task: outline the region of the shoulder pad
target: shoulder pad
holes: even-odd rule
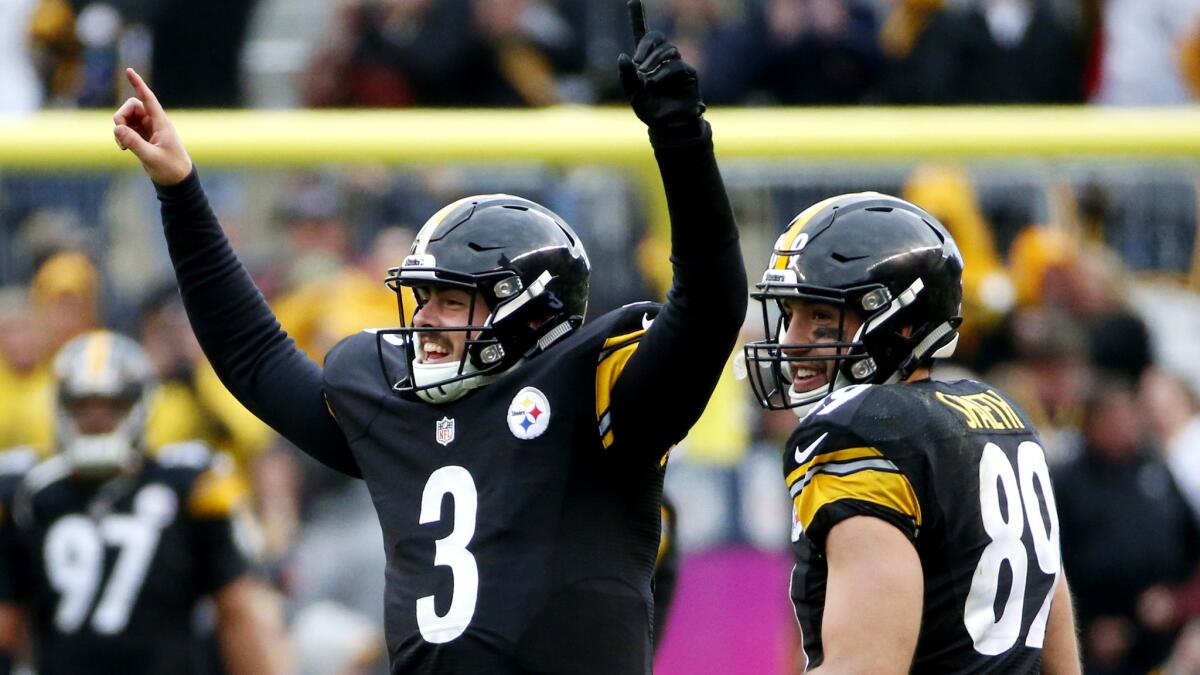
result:
[[[7,475],[23,475],[36,465],[39,459],[38,454],[29,446],[20,446],[6,450],[0,451],[0,476]]]
[[[197,441],[186,441],[162,446],[155,455],[154,459],[161,466],[168,468],[187,468],[201,470],[207,468],[213,461],[214,454],[212,450],[207,444]]]
[[[618,342],[623,343],[633,339],[640,338],[651,326],[663,307],[659,303],[641,302],[626,305],[603,316],[597,323],[604,322],[603,330],[606,348]]]
[[[208,468],[198,475],[189,493],[187,506],[189,514],[194,517],[204,518],[225,517],[230,516],[243,502],[248,496],[248,488],[236,471],[232,459],[227,455],[219,454]]]
[[[392,334],[379,334],[382,328],[369,328],[350,335],[337,342],[325,355],[323,376],[326,380],[336,373],[334,379],[346,383],[360,383],[367,377],[381,382],[385,379],[380,368],[381,349],[389,371],[403,370],[407,365],[400,336]],[[389,372],[389,376],[399,379],[404,376],[404,372]]]
[[[30,469],[25,475],[23,484],[29,494],[35,493],[54,483],[63,479],[69,475],[70,469],[65,459],[60,456],[54,456]]]
[[[852,385],[836,390],[819,403],[815,408],[808,413],[802,421],[802,425],[828,424],[840,426],[848,426],[865,400],[869,398],[869,393],[873,391],[875,385],[865,384]]]

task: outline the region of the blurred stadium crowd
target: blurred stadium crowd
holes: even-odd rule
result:
[[[627,30],[620,3],[553,0],[344,0],[334,3],[275,0],[219,0],[202,8],[184,0],[20,0],[6,3],[0,21],[0,74],[8,85],[0,95],[0,111],[25,111],[48,107],[107,107],[116,102],[119,64],[153,73],[169,108],[283,105],[332,106],[534,106],[611,101],[619,95],[612,64]],[[667,0],[654,7],[653,25],[664,26],[700,71],[710,104],[890,104],[1097,103],[1132,105],[1180,104],[1194,100],[1200,88],[1198,3],[1190,0]]]
[[[869,188],[899,194],[927,208],[951,229],[967,258],[964,338],[956,363],[937,376],[978,373],[1010,392],[1036,420],[1054,466],[1065,563],[1072,579],[1089,673],[1200,672],[1200,302],[1200,244],[1197,239],[1198,166],[1183,159],[1150,163],[1034,162],[971,165],[736,163],[724,167],[755,279],[767,244],[798,210],[828,195]],[[123,97],[116,85],[120,65],[143,67],[167,107],[535,106],[612,101],[618,95],[614,57],[627,43],[623,4],[562,0],[347,0],[341,1],[19,0],[0,4],[0,112],[111,106]],[[376,672],[381,666],[382,545],[366,490],[312,464],[260,424],[225,392],[197,347],[168,274],[153,196],[143,177],[123,174],[23,174],[0,169],[0,443],[53,452],[53,395],[47,363],[66,339],[97,326],[114,327],[142,342],[162,382],[149,427],[151,446],[197,437],[234,456],[252,492],[262,529],[262,566],[289,602],[294,646],[305,673]],[[1200,2],[1193,0],[665,0],[651,8],[699,70],[713,105],[1082,103],[1151,105],[1191,103],[1200,91]],[[211,194],[231,237],[289,332],[317,361],[341,337],[364,327],[396,324],[396,304],[381,282],[426,217],[462,193],[509,191],[546,203],[576,226],[593,256],[593,314],[658,293],[667,260],[649,236],[634,185],[612,171],[581,166],[564,171],[520,164],[505,171],[469,166],[401,170],[360,166],[313,173],[206,171]],[[796,422],[791,413],[762,413],[731,368],[702,421],[673,459],[667,487],[679,510],[679,545],[695,560],[733,550],[787,560],[788,502],[779,482],[778,448]],[[690,641],[686,574],[664,658],[671,660],[721,633]],[[705,579],[710,584],[752,584],[741,567]],[[784,601],[785,563],[768,586]],[[794,631],[788,610],[775,631]]]

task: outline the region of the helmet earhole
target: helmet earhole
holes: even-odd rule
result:
[[[852,374],[856,380],[863,380],[871,376],[875,373],[877,367],[873,358],[865,358],[853,364],[850,369]]]

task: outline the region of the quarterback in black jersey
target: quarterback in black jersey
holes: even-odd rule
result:
[[[791,589],[809,671],[820,673],[1078,673],[1080,669],[1070,599],[1061,566],[1057,512],[1043,448],[1029,418],[998,390],[977,380],[931,381],[932,360],[953,353],[960,321],[962,259],[951,236],[935,218],[908,202],[876,192],[832,197],[800,213],[778,240],[754,298],[761,302],[766,339],[745,346],[752,386],[764,408],[792,408],[803,418],[784,449],[783,470],[793,503],[792,537],[795,560]]]
[[[115,115],[117,144],[136,153],[159,190],[167,242],[190,320],[209,359],[228,388],[251,410],[302,449],[335,470],[364,479],[375,503],[386,546],[385,627],[393,673],[591,673],[619,675],[651,672],[653,614],[652,579],[660,537],[661,484],[667,453],[699,417],[745,317],[745,279],[733,217],[717,167],[695,73],[660,33],[647,31],[640,1],[630,3],[638,49],[619,60],[621,78],[634,111],[648,127],[671,213],[674,284],[666,304],[633,304],[584,323],[589,267],[582,242],[561,218],[538,204],[510,195],[471,196],[444,207],[420,229],[410,253],[386,278],[391,289],[411,288],[418,304],[409,324],[371,331],[346,338],[328,354],[323,370],[296,349],[237,260],[207,203],[191,161],[152,92],[133,71],[127,71],[136,93]]]
[[[111,332],[95,331],[73,339],[62,348],[53,363],[57,394],[55,456],[23,472],[0,472],[0,487],[5,491],[0,525],[0,650],[10,656],[18,645],[26,611],[30,619],[35,667],[41,675],[63,675],[188,673],[201,643],[195,632],[194,611],[200,598],[212,597],[216,611],[216,632],[229,674],[280,673],[287,666],[280,611],[249,574],[237,517],[244,491],[229,462],[218,462],[203,444],[191,443],[163,447],[152,459],[141,450],[145,419],[154,384],[150,361],[134,341]],[[5,452],[0,459],[6,469],[20,456]]]

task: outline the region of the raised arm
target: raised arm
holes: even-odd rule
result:
[[[120,149],[133,151],[155,184],[162,207],[162,215],[168,248],[191,325],[206,355],[223,383],[248,409],[298,447],[331,468],[358,478],[362,475],[337,424],[324,402],[320,367],[304,355],[280,327],[272,311],[231,248],[209,204],[192,163],[176,131],[151,90],[131,68],[125,72],[137,96],[126,101],[114,116],[114,136]]]
[[[671,218],[671,257],[674,281],[665,306],[641,340],[614,387],[611,408],[611,425],[618,444],[625,428],[648,441],[642,447],[663,448],[679,442],[702,413],[733,348],[746,313],[747,285],[735,222],[714,154],[711,128],[703,116],[704,109],[695,70],[680,58],[678,50],[657,31],[647,31],[641,0],[632,0],[629,5],[637,47],[632,57],[622,54],[618,62],[623,86],[635,112],[646,125],[660,170]]]

